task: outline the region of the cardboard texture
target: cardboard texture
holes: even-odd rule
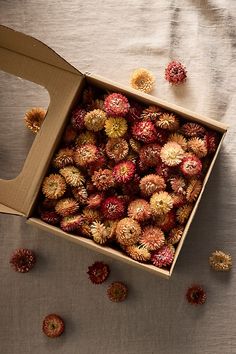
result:
[[[50,102],[45,121],[36,137],[20,173],[14,180],[0,180],[0,212],[10,214],[26,216],[29,223],[51,233],[115,258],[168,279],[172,275],[174,267],[195,214],[224,138],[227,128],[225,124],[203,116],[156,98],[90,73],[83,74],[68,63],[51,49],[41,42],[31,37],[0,25],[0,69],[7,72],[43,86],[48,90],[50,97]],[[42,181],[46,173],[53,154],[60,140],[69,113],[80,93],[86,81],[91,84],[112,91],[123,92],[129,97],[147,104],[155,104],[179,114],[187,119],[201,123],[221,133],[222,137],[220,143],[203,182],[203,187],[188,221],[183,235],[177,247],[175,258],[170,271],[157,268],[151,265],[139,263],[118,251],[109,247],[103,247],[96,244],[91,240],[66,233],[57,227],[52,226],[33,216],[34,207],[37,202],[37,198]]]

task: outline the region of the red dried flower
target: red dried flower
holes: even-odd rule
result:
[[[108,115],[113,116],[119,116],[123,117],[124,116],[128,113],[130,106],[128,100],[124,95],[118,93],[114,93],[107,96],[104,102],[104,106],[106,111]]]
[[[204,127],[197,123],[191,122],[187,122],[189,123],[185,123],[181,128],[181,130],[182,134],[189,138],[197,137],[201,138],[201,137],[205,136],[206,132],[206,130]]]
[[[160,128],[156,128],[156,132],[157,140],[156,138],[157,143],[161,144],[159,145],[164,145],[168,140],[169,136],[169,132],[166,130]]]
[[[172,169],[171,167],[164,164],[165,163],[161,163],[159,164],[158,164],[155,170],[156,174],[163,177],[165,180],[166,181],[168,180],[171,175],[173,171],[173,167]]]
[[[124,283],[120,282],[114,282],[108,287],[107,291],[107,295],[109,299],[113,302],[120,302],[124,301],[127,297],[128,293],[128,289],[126,285]]]
[[[56,225],[59,224],[60,220],[60,216],[54,211],[42,211],[40,214],[40,218],[45,222],[52,225]]]
[[[76,107],[72,113],[71,119],[71,123],[73,127],[76,131],[80,131],[85,127],[84,124],[84,119],[87,112],[86,111],[86,110],[80,107]]]
[[[89,276],[89,278],[93,284],[100,284],[106,281],[110,273],[110,270],[108,265],[102,262],[98,262],[98,261],[94,263],[90,267],[89,265],[87,273]]]
[[[43,321],[42,329],[45,335],[51,338],[59,337],[64,331],[65,327],[63,319],[59,316],[55,314],[50,314],[46,316]]]
[[[116,165],[113,170],[113,176],[116,182],[121,183],[126,183],[130,181],[134,177],[135,169],[135,165],[133,162],[129,161],[125,161]]]
[[[205,291],[201,286],[197,285],[191,285],[193,286],[189,287],[186,293],[186,298],[189,303],[193,305],[201,305],[205,303],[207,297]]]
[[[142,147],[140,150],[139,154],[141,162],[145,165],[150,166],[150,167],[155,166],[160,163],[160,155],[161,147],[160,145],[156,143],[151,143],[153,144],[148,144]]]
[[[82,225],[83,219],[82,215],[73,215],[71,216],[67,216],[62,218],[60,225],[61,229],[66,232],[71,232],[76,230]]]
[[[174,85],[178,85],[184,83],[186,80],[187,76],[187,72],[185,66],[179,62],[174,60],[175,61],[170,62],[166,68],[165,71],[165,79],[170,83]]]
[[[154,124],[150,121],[141,121],[133,124],[131,131],[134,138],[145,143],[152,143],[156,141],[157,141],[157,133]]]
[[[159,249],[153,252],[151,258],[152,263],[157,267],[161,268],[164,267],[171,265],[172,261],[173,262],[175,251],[174,247],[172,245],[166,244],[168,245],[164,245]]]
[[[125,205],[121,198],[115,197],[109,197],[105,199],[102,203],[101,207],[101,211],[104,217],[109,220],[114,220],[119,219],[123,217],[125,213]]]
[[[200,159],[197,156],[193,155],[189,155],[185,157],[184,157],[180,165],[180,169],[182,172],[186,177],[190,177],[195,176],[200,174],[202,169],[202,163]]]
[[[36,256],[34,252],[32,250],[24,248],[19,248],[21,249],[16,249],[11,256],[10,261],[10,263],[13,268],[16,272],[25,273],[30,271],[34,266],[36,262]]]
[[[216,150],[218,146],[219,142],[219,137],[217,133],[213,131],[208,131],[205,136],[204,139],[206,143],[207,147],[207,149],[210,154],[215,153]]]

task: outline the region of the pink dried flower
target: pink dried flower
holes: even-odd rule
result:
[[[107,114],[111,116],[118,117],[120,116],[121,117],[125,116],[128,112],[130,107],[128,100],[124,95],[117,93],[113,93],[109,95],[108,95],[105,100],[104,103],[105,109]]]
[[[188,155],[184,157],[181,163],[180,168],[181,172],[187,177],[192,177],[200,174],[202,169],[202,163],[200,159],[197,156],[193,155]]]
[[[113,170],[113,176],[116,182],[121,183],[126,183],[130,181],[134,177],[135,169],[135,165],[133,162],[129,161],[125,161],[116,165]]]
[[[150,121],[141,121],[133,124],[131,131],[134,138],[145,143],[152,143],[156,141],[157,139],[157,135],[156,130],[154,124]]]
[[[142,234],[139,240],[139,242],[142,246],[146,247],[149,251],[153,251],[158,249],[164,245],[165,241],[165,237],[163,232],[160,228],[151,226],[148,226],[143,229]]]
[[[161,268],[164,267],[171,265],[174,259],[175,250],[173,246],[169,244],[165,244],[167,245],[164,245],[159,249],[153,252],[151,258],[152,263],[157,267]]]
[[[184,83],[186,80],[187,76],[187,72],[185,66],[179,62],[174,60],[175,61],[170,62],[166,68],[165,71],[165,79],[170,83],[174,85],[178,85]]]
[[[102,203],[101,207],[101,211],[105,219],[112,220],[114,220],[119,219],[123,217],[125,213],[125,205],[123,201],[117,197],[113,196],[105,199]]]
[[[153,174],[149,174],[151,175],[147,175],[140,180],[140,182],[139,186],[141,191],[144,196],[150,196],[154,194],[156,192],[158,192],[165,189],[166,187],[166,185],[163,177]]]
[[[113,173],[111,170],[107,169],[100,169],[97,171],[95,171],[92,177],[92,181],[94,186],[100,191],[104,191],[110,188],[111,187],[113,187],[115,182],[114,181]]]
[[[77,131],[81,131],[84,127],[84,119],[87,112],[86,111],[86,110],[78,106],[78,107],[75,108],[72,113],[71,120],[72,127]]]

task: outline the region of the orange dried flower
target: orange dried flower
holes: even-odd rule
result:
[[[232,258],[230,254],[227,254],[221,251],[217,251],[217,250],[213,252],[209,258],[209,263],[212,268],[217,271],[229,271],[232,267]]]
[[[82,205],[87,203],[88,195],[86,188],[83,186],[79,186],[77,187],[73,187],[72,189],[72,193],[74,197],[78,202],[79,204],[83,204]]]
[[[107,143],[106,146],[106,152],[107,156],[111,159],[113,159],[117,162],[122,160],[128,155],[129,149],[128,143],[127,143],[125,139],[121,138],[110,138]]]
[[[168,142],[175,142],[179,144],[182,148],[185,151],[187,148],[187,141],[186,139],[182,134],[178,133],[174,133],[170,135],[168,139]]]
[[[107,295],[109,299],[113,302],[120,302],[124,301],[127,297],[128,293],[128,289],[126,285],[121,282],[114,282],[108,287],[107,291]]]
[[[107,116],[105,112],[99,109],[95,109],[95,110],[88,112],[85,116],[84,121],[85,127],[89,130],[96,132],[101,130],[105,127],[104,126]]]
[[[66,183],[73,187],[76,187],[82,185],[85,181],[85,179],[79,169],[74,166],[68,166],[59,170],[59,172],[65,179]]]
[[[28,128],[34,133],[36,134],[39,131],[44,120],[47,112],[46,110],[40,107],[35,107],[25,113],[24,120],[25,123],[27,127]]]
[[[67,216],[75,214],[78,210],[79,209],[79,205],[77,201],[75,199],[71,198],[65,198],[58,201],[55,207],[55,211],[60,215],[64,217],[65,216]]]
[[[158,119],[156,122],[156,126],[162,129],[165,129],[170,131],[174,131],[178,129],[179,129],[179,121],[177,117],[172,113],[163,113]]]
[[[65,167],[65,166],[73,164],[73,153],[74,155],[73,149],[67,148],[62,148],[57,152],[52,161],[52,165],[57,168],[59,169]]]
[[[50,175],[44,179],[42,186],[42,191],[46,198],[51,199],[57,199],[63,196],[66,190],[66,183],[64,178],[58,174],[52,174]]]
[[[177,214],[177,221],[181,224],[185,224],[187,221],[190,215],[193,208],[193,205],[191,204],[187,204],[177,209],[176,216]]]
[[[132,73],[130,81],[130,85],[135,89],[142,91],[146,93],[150,93],[153,90],[155,82],[155,78],[153,74],[148,70],[143,68],[139,68],[139,69],[134,70],[134,72]]]
[[[96,146],[92,144],[86,144],[82,146],[77,148],[74,152],[74,160],[76,165],[84,167],[96,161],[98,157],[98,150]]]
[[[139,153],[140,149],[141,149],[141,144],[136,140],[132,138],[130,138],[129,143],[131,147],[134,152]]]
[[[198,179],[191,179],[188,185],[186,193],[186,197],[187,201],[192,202],[194,202],[197,198],[201,191],[202,187],[202,182]]]
[[[168,243],[173,245],[174,244],[178,243],[180,240],[183,234],[184,228],[183,226],[178,226],[174,228],[170,231],[168,238],[167,236],[167,241]]]
[[[158,175],[152,174],[151,174],[141,178],[139,186],[141,191],[144,196],[150,196],[156,192],[158,192],[165,189],[166,187],[165,181],[164,178]]]
[[[185,194],[186,187],[186,182],[184,178],[180,176],[177,175],[170,178],[170,184],[173,191],[178,194]]]
[[[190,138],[192,139],[188,140],[187,146],[189,151],[193,153],[198,157],[201,158],[206,156],[208,152],[206,142],[202,139],[196,137],[194,138]]]
[[[95,187],[100,191],[104,191],[114,186],[114,179],[112,171],[108,169],[100,169],[97,171],[95,171],[92,177],[92,181]]]
[[[128,207],[128,216],[139,222],[142,222],[150,218],[151,216],[151,209],[149,204],[146,200],[142,199],[136,199],[130,203]]]
[[[165,241],[165,236],[163,232],[160,228],[152,226],[148,226],[143,229],[142,234],[139,240],[139,242],[142,246],[146,247],[149,251],[153,251],[156,250],[164,245]]]
[[[147,121],[145,120],[150,120],[154,122],[156,122],[156,121],[160,115],[162,115],[163,112],[162,112],[160,107],[152,105],[151,104],[148,108],[144,109],[141,115],[141,119]]]
[[[150,260],[151,256],[151,254],[147,248],[143,246],[139,245],[129,245],[131,246],[127,246],[125,249],[128,255],[133,259],[140,262],[144,262]]]
[[[125,246],[132,245],[137,243],[141,233],[141,228],[138,222],[132,219],[133,218],[126,217],[128,218],[121,219],[118,223],[116,229],[116,236],[117,240],[120,244]]]

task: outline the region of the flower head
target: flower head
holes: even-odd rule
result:
[[[181,146],[184,151],[187,149],[187,141],[186,139],[182,134],[178,133],[174,132],[176,133],[171,134],[168,139],[169,142],[173,142],[177,143]]]
[[[176,223],[176,215],[174,211],[173,212],[173,208],[172,210],[165,214],[159,215],[156,217],[155,218],[155,226],[159,227],[164,232],[168,232],[173,228],[175,227]]]
[[[141,145],[140,142],[139,142],[136,140],[132,138],[130,138],[129,141],[130,146],[134,152],[139,153],[140,149],[141,149]]]
[[[160,164],[160,155],[161,147],[160,145],[156,143],[151,143],[153,144],[147,144],[142,147],[139,152],[140,159],[143,164],[151,167],[154,166],[156,166],[159,162]]]
[[[206,133],[206,129],[204,127],[197,123],[191,122],[187,122],[189,123],[185,123],[181,128],[181,131],[183,135],[189,138],[197,137],[199,138],[204,137]]]
[[[144,109],[142,113],[141,118],[146,121],[149,120],[155,123],[159,117],[160,116],[162,115],[162,111],[161,108],[156,105],[150,105],[148,108]]]
[[[96,136],[94,132],[90,131],[87,130],[87,131],[80,133],[77,138],[75,143],[76,147],[80,147],[84,145],[90,144],[95,145],[96,143]]]
[[[142,233],[141,238],[140,236],[139,242],[142,246],[146,247],[149,251],[153,251],[158,249],[164,245],[165,241],[165,236],[163,232],[160,228],[153,226],[147,226],[143,229]]]
[[[162,247],[152,253],[151,260],[154,266],[161,268],[163,267],[170,266],[172,263],[174,259],[175,250],[173,246],[169,244],[164,244]]]
[[[150,200],[150,203],[152,211],[154,215],[160,215],[168,213],[173,207],[173,201],[169,193],[165,191],[160,191],[162,192],[154,193],[152,196]]]
[[[66,128],[62,137],[62,141],[66,144],[70,144],[74,143],[74,142],[76,138],[77,134],[76,130],[71,126],[73,125],[68,125]]]
[[[79,205],[77,201],[75,199],[71,198],[63,198],[58,201],[55,207],[55,211],[60,215],[64,217],[65,216],[73,215],[74,214],[78,211],[79,207]]]
[[[105,112],[99,109],[96,109],[89,112],[85,115],[84,121],[85,127],[89,130],[96,132],[101,130],[104,128],[105,122],[107,117]]]
[[[172,245],[178,243],[180,240],[183,234],[184,228],[183,226],[176,226],[175,228],[171,229],[169,234],[167,238],[167,242]]]
[[[151,256],[151,254],[147,248],[145,246],[141,245],[130,245],[125,248],[126,253],[133,259],[140,262],[144,262],[150,260]]]
[[[45,335],[51,338],[55,338],[61,336],[64,331],[65,327],[63,319],[59,316],[55,314],[50,314],[45,317],[43,321],[42,329]]]
[[[96,146],[92,144],[86,144],[82,146],[77,148],[74,152],[74,160],[76,165],[83,167],[87,166],[92,163],[96,161],[98,157],[98,150]]]
[[[121,219],[118,223],[116,229],[116,237],[118,242],[122,245],[127,246],[132,245],[137,243],[141,233],[141,228],[138,222],[132,219],[133,218],[126,217],[128,218]]]
[[[77,230],[81,226],[83,221],[83,217],[82,216],[78,214],[79,215],[72,215],[63,217],[60,223],[60,226],[63,231],[67,232],[71,232]]]
[[[128,207],[128,216],[139,222],[142,222],[150,218],[151,216],[151,209],[149,204],[146,200],[142,199],[136,199],[132,201],[131,202]]]
[[[176,166],[180,164],[184,156],[184,152],[182,148],[178,143],[174,142],[168,142],[163,146],[161,150],[160,155],[162,162],[169,166]]]
[[[62,197],[66,190],[66,183],[64,178],[58,174],[52,174],[47,177],[45,177],[42,186],[42,191],[46,198],[51,199],[57,199],[61,197]]]
[[[100,284],[106,281],[110,273],[110,270],[108,265],[102,262],[97,261],[90,266],[89,265],[87,273],[89,276],[89,278],[93,284]]]
[[[65,166],[73,164],[73,153],[74,155],[73,149],[69,148],[61,148],[53,158],[52,163],[53,166],[59,169],[65,167]]]
[[[11,256],[10,261],[10,263],[13,268],[16,272],[25,273],[30,271],[34,266],[36,262],[36,256],[34,252],[32,250],[24,248],[18,248],[20,249],[16,249]]]
[[[113,302],[120,302],[124,301],[127,297],[128,293],[128,289],[126,285],[124,283],[115,281],[117,282],[115,282],[111,283],[107,290],[107,295],[109,299]]]
[[[151,143],[156,141],[157,139],[157,133],[154,124],[150,121],[140,121],[133,124],[131,131],[134,138],[145,143]]]
[[[185,224],[187,221],[192,211],[193,207],[193,205],[191,204],[186,204],[182,206],[183,207],[178,208],[176,213],[177,217],[177,221],[181,224]]]
[[[158,192],[165,189],[166,187],[166,185],[163,177],[153,174],[149,174],[151,175],[147,175],[141,179],[139,185],[141,192],[143,195],[148,197],[152,195],[156,192]]]
[[[110,117],[106,120],[105,125],[105,131],[108,137],[113,138],[119,138],[124,136],[128,128],[127,122],[126,122],[125,118],[119,117]]]
[[[169,179],[170,185],[173,191],[178,194],[185,194],[186,186],[187,188],[186,181],[182,176],[177,175],[172,177],[171,176],[170,181]]]
[[[116,196],[112,196],[105,199],[102,203],[101,207],[101,211],[105,219],[112,220],[114,220],[119,219],[123,217],[125,212],[125,205],[123,201],[117,197]]]
[[[89,195],[89,196],[87,200],[87,204],[89,208],[95,208],[95,209],[101,206],[101,204],[104,198],[104,195],[101,193],[96,193]]]
[[[194,305],[201,305],[205,303],[207,297],[206,296],[205,290],[200,286],[198,285],[192,285],[191,287],[187,289],[186,296],[187,301],[191,304]]]
[[[214,153],[216,150],[218,146],[219,142],[219,136],[216,132],[212,131],[207,131],[205,136],[204,137],[204,141],[206,142],[207,150],[210,154]]]
[[[135,102],[130,102],[130,107],[128,113],[127,112],[126,119],[130,122],[132,122],[143,119],[142,118],[141,115],[142,114],[143,108],[139,103]]]
[[[184,83],[186,80],[187,76],[187,72],[185,66],[179,62],[174,60],[175,61],[170,62],[166,68],[165,71],[165,79],[170,83],[174,85],[178,85]]]
[[[162,129],[165,129],[169,131],[174,131],[178,130],[179,126],[179,121],[177,117],[172,113],[163,113],[158,119],[156,122],[156,126]]]
[[[83,205],[87,203],[88,195],[88,193],[85,187],[81,185],[82,186],[74,187],[72,189],[72,193],[74,197],[77,201],[78,203]]]
[[[27,127],[28,128],[34,133],[36,134],[39,131],[44,120],[46,115],[46,110],[42,108],[38,107],[35,107],[25,113],[24,120]]]
[[[202,188],[202,184],[201,180],[194,178],[190,180],[186,191],[186,198],[188,202],[194,202],[197,198],[200,193]]]
[[[194,138],[189,139],[187,144],[188,150],[189,151],[196,155],[197,157],[201,158],[206,156],[208,152],[207,147],[207,146],[206,142],[202,139],[196,137]]]
[[[110,237],[110,232],[109,228],[107,228],[105,224],[99,221],[94,221],[91,225],[91,233],[94,241],[99,244],[102,245],[103,245],[107,242]]]
[[[85,181],[85,179],[79,169],[74,166],[67,166],[59,170],[59,172],[65,179],[66,183],[73,187],[81,186]]]
[[[135,69],[131,76],[130,83],[130,84],[133,88],[141,91],[146,93],[150,93],[153,90],[155,82],[155,78],[153,74],[148,70],[143,68]]]
[[[116,117],[121,117],[125,116],[128,112],[130,107],[130,105],[127,98],[123,95],[118,93],[113,93],[109,95],[108,95],[105,100],[104,103],[105,109],[108,115]]]
[[[130,181],[134,176],[135,170],[135,165],[133,162],[129,161],[123,161],[116,165],[113,170],[113,176],[116,182],[121,183],[126,183]]]
[[[92,177],[92,181],[94,186],[100,191],[104,191],[114,186],[114,179],[112,171],[108,169],[100,169],[97,171],[95,171]]]
[[[59,224],[60,220],[60,216],[54,211],[46,210],[47,211],[42,211],[40,214],[40,218],[45,222],[52,225],[56,225]]]
[[[117,162],[124,159],[128,154],[129,150],[129,148],[128,144],[125,139],[121,138],[109,138],[106,145],[106,153],[109,158],[114,160]]]
[[[84,119],[87,112],[86,111],[86,110],[78,106],[79,107],[76,107],[72,113],[71,120],[72,127],[77,131],[81,131],[84,127]]]
[[[230,254],[227,254],[221,251],[217,251],[217,250],[213,252],[209,258],[209,263],[212,268],[217,271],[229,271],[232,267],[232,258]]]
[[[202,170],[202,163],[200,159],[197,156],[190,154],[186,156],[185,156],[182,161],[180,167],[181,172],[187,177],[192,177],[200,174]]]

